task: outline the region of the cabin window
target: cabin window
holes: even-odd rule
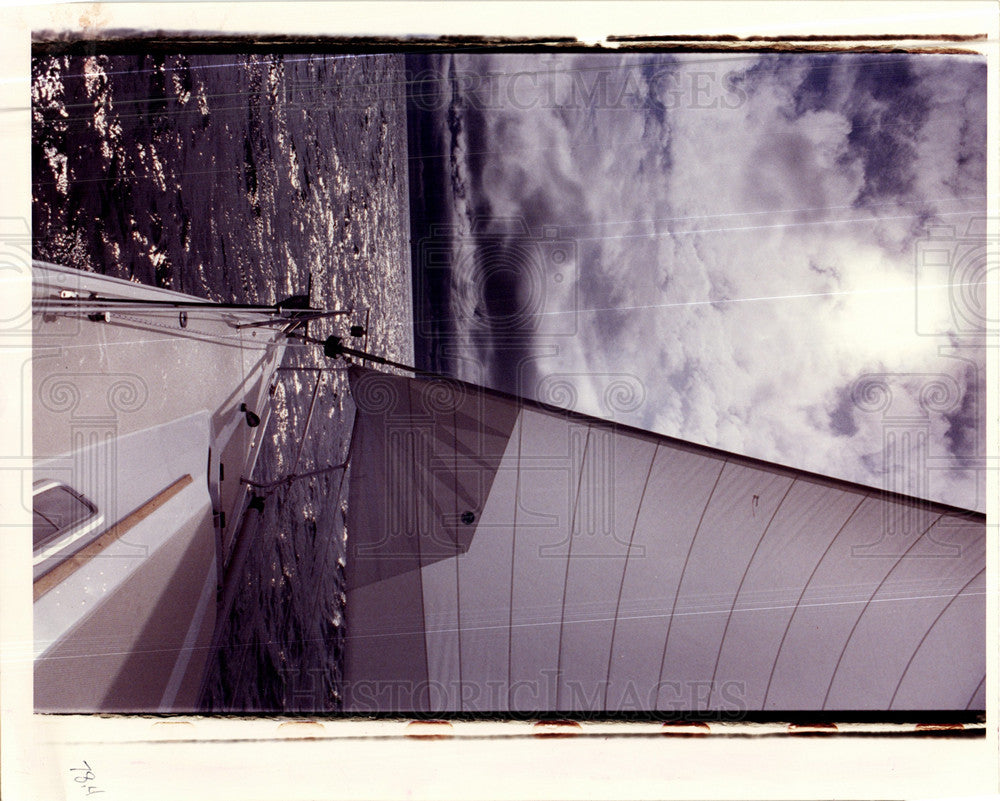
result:
[[[33,497],[33,550],[37,561],[51,556],[53,552],[75,542],[100,525],[102,518],[95,504],[79,493],[62,483],[53,481],[42,481],[35,483]]]

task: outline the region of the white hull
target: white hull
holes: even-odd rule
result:
[[[283,355],[282,334],[269,327],[238,327],[261,319],[263,312],[142,306],[142,301],[191,302],[192,297],[36,262],[34,275],[33,424],[36,505],[59,501],[58,483],[83,497],[85,519],[35,552],[35,708],[39,711],[189,711],[195,709],[210,649],[223,570],[245,508],[247,493],[239,478],[250,476],[265,426],[249,427],[242,405],[263,417],[273,374]],[[105,319],[100,301],[107,297],[140,302],[113,308]]]

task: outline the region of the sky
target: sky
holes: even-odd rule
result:
[[[984,446],[985,238],[979,233],[986,208],[986,62],[975,56],[880,54],[636,54],[451,54],[435,63],[447,88],[436,107],[445,141],[452,243],[451,310],[458,375],[679,438],[977,510],[985,507],[980,456]],[[886,457],[888,440],[898,443],[898,454]]]

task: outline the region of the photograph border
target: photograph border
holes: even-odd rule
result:
[[[71,798],[103,791],[106,799],[136,797],[349,798],[610,797],[936,797],[998,792],[998,512],[1000,485],[996,469],[987,469],[987,723],[958,730],[946,721],[882,724],[836,722],[732,724],[713,721],[672,727],[661,722],[362,720],[230,717],[34,715],[31,709],[31,610],[27,539],[9,536],[29,523],[6,512],[19,509],[20,485],[31,480],[30,380],[27,387],[9,384],[0,393],[2,420],[0,503],[9,535],[0,539],[3,680],[0,684],[4,797]],[[10,10],[3,32],[0,80],[3,152],[7,155],[7,187],[0,199],[4,297],[0,304],[0,367],[8,375],[27,375],[31,337],[21,321],[30,303],[30,246],[25,253],[25,225],[30,233],[30,48],[33,36],[66,36],[70,48],[153,30],[174,44],[187,37],[225,48],[248,40],[286,50],[321,41],[347,48],[494,46],[578,50],[600,44],[688,48],[841,50],[865,47],[983,53],[988,61],[988,188],[998,187],[997,152],[999,11],[993,3],[743,3],[679,4],[553,2],[536,4],[530,16],[516,3],[466,2],[108,4],[36,6]],[[997,458],[997,392],[987,398],[988,458]],[[987,386],[997,387],[999,351],[994,341],[987,351]],[[996,276],[988,291],[990,320],[997,318]],[[1000,209],[996,192],[989,192],[988,217],[995,223]]]

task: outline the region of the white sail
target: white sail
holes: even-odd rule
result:
[[[452,381],[410,379],[353,367],[352,390],[357,403],[350,489],[345,707],[350,712],[679,712],[981,710],[985,705],[985,516],[716,451]]]

